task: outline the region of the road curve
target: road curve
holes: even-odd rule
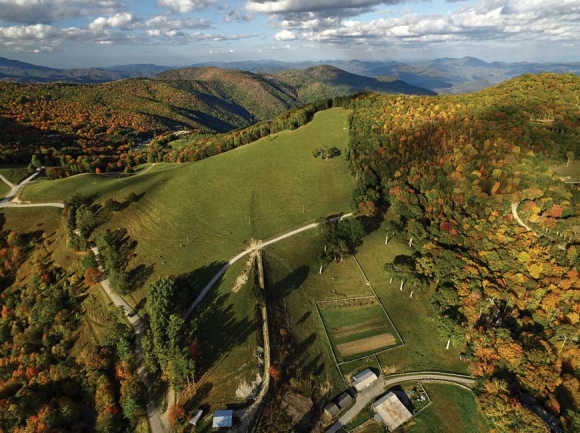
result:
[[[312,223],[272,239],[251,247],[229,260],[207,284],[198,296],[194,300],[184,315],[184,320],[188,320],[193,311],[205,297],[207,294],[216,283],[225,273],[230,267],[240,259],[254,251],[262,249],[265,247],[305,231],[318,227],[319,223]],[[344,219],[353,216],[352,212],[338,217],[333,218],[328,221],[335,221]]]
[[[387,390],[398,383],[408,381],[439,381],[468,387],[472,387],[477,380],[469,376],[445,374],[433,372],[417,372],[413,373],[390,376],[380,378],[378,386],[376,384],[357,394],[355,404],[344,414],[339,419],[337,423],[333,424],[330,428],[326,430],[326,433],[335,433],[348,424],[368,405]]]

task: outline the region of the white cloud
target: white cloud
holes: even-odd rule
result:
[[[215,0],[157,0],[156,6],[168,8],[172,11],[176,13],[189,13],[195,10],[201,9],[211,5],[215,4]]]
[[[132,14],[124,12],[125,13],[119,13],[109,17],[99,17],[89,24],[89,28],[92,30],[101,30],[109,28],[129,29],[134,25],[136,21]]]
[[[363,8],[385,4],[397,4],[404,3],[408,0],[247,0],[246,7],[249,11],[259,13],[275,13],[298,12],[309,12],[344,9]]]
[[[279,21],[275,26],[284,28],[287,33],[281,32],[274,36],[274,40],[299,40],[362,48],[365,45],[374,46],[418,44],[427,42],[440,43],[451,41],[498,41],[509,42],[535,40],[540,41],[565,41],[572,42],[580,39],[580,0],[484,0],[476,6],[464,7],[454,14],[407,14],[398,18],[388,18],[369,21],[348,20],[339,17],[322,20],[311,13],[311,17],[301,21],[285,19]],[[295,4],[299,2],[286,0]]]
[[[285,29],[281,31],[274,36],[274,39],[278,41],[288,41],[295,40],[297,35],[293,32]]]
[[[106,15],[111,15],[123,11],[124,7],[120,0],[0,0],[0,21],[9,23],[40,24],[49,24],[59,20],[83,16]]]
[[[164,15],[159,15],[145,21],[144,25],[148,28],[161,28],[167,30],[190,29],[210,28],[212,24],[209,20],[193,18],[184,19],[174,18]]]

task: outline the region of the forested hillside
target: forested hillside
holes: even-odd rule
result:
[[[434,98],[376,95],[361,96],[355,101],[351,124],[350,163],[359,183],[353,198],[363,213],[380,215],[386,212],[384,224],[389,232],[400,232],[415,250],[412,260],[396,260],[392,270],[418,292],[436,284],[432,305],[438,316],[441,335],[455,345],[466,346],[473,374],[481,378],[478,398],[483,410],[499,431],[547,431],[544,423],[524,407],[525,394],[530,394],[571,432],[580,430],[580,351],[578,339],[580,334],[580,191],[577,186],[565,184],[550,170],[551,166],[579,156],[580,124],[580,77],[570,75],[540,74],[524,76],[477,94]]]
[[[322,65],[305,69],[289,70],[275,74],[276,79],[294,87],[301,102],[313,102],[320,99],[325,99],[368,91],[390,93],[400,93],[412,95],[435,95],[435,92],[411,85],[394,77],[380,79],[353,74],[332,66]]]
[[[312,75],[308,80],[308,90],[298,89],[278,78],[245,72],[208,67],[174,70],[163,73],[152,79],[130,79],[95,85],[0,83],[0,163],[29,163],[34,155],[38,166],[43,165],[53,168],[49,174],[54,178],[82,172],[101,171],[130,171],[132,167],[147,160],[147,155],[136,149],[144,140],[173,131],[186,130],[204,138],[212,134],[231,131],[271,119],[305,103],[317,99],[351,94],[361,90],[416,93],[421,90],[400,82],[395,85],[362,77],[359,84],[355,86],[356,77],[333,68],[333,78],[321,73]],[[196,159],[189,157],[182,160]]]

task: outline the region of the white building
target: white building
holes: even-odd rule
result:
[[[378,379],[377,375],[369,369],[366,369],[356,375],[352,377],[353,385],[358,392],[360,392],[370,385]]]

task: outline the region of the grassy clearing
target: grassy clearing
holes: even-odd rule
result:
[[[320,313],[326,326],[335,355],[339,362],[347,361],[385,349],[391,345],[384,339],[373,346],[371,339],[386,335],[395,336],[394,330],[390,325],[379,302],[374,298],[367,298],[358,300],[348,301],[356,304],[361,303],[367,305],[345,305],[341,302],[331,303],[319,302]],[[350,347],[354,344],[366,342],[362,347]],[[392,345],[397,344],[396,339],[392,341]]]
[[[289,325],[288,330],[293,336],[300,351],[297,359],[301,366],[329,388],[329,395],[335,395],[345,389],[345,384],[341,373],[338,369],[315,303],[320,300],[341,299],[348,297],[372,295],[353,259],[349,258],[339,263],[332,263],[319,275],[318,270],[317,257],[323,249],[322,240],[315,230],[287,239],[267,248],[266,253],[267,274],[271,282],[269,290],[274,302],[283,304]]]
[[[192,411],[201,403],[210,405],[215,409],[224,408],[226,404],[238,402],[242,399],[235,395],[238,387],[243,381],[249,384],[256,379],[258,372],[262,377],[262,372],[257,368],[255,354],[257,346],[257,325],[254,314],[256,302],[253,290],[253,272],[250,273],[249,281],[236,293],[231,293],[236,279],[245,267],[245,263],[238,262],[228,270],[217,287],[213,289],[194,314],[190,326],[196,330],[195,334],[200,345],[201,358],[196,371],[197,395],[188,395],[186,407]]]
[[[387,429],[382,425],[373,420],[370,421],[361,425],[352,431],[352,433],[386,433]]]
[[[30,174],[28,170],[27,166],[16,165],[14,166],[5,166],[0,168],[0,175],[2,175],[6,178],[11,182],[15,184],[19,183],[23,180]],[[0,182],[1,183],[5,182]]]
[[[1,181],[0,182],[0,198],[3,198],[7,196],[11,190],[11,189],[5,182]]]
[[[560,176],[565,178],[570,177],[570,179],[565,179],[571,181],[580,181],[580,161],[572,161],[568,164],[563,164],[552,168],[552,170]]]
[[[378,354],[379,360],[384,370],[388,373],[411,371],[434,370],[459,373],[468,373],[467,364],[459,361],[459,356],[464,348],[451,346],[449,350],[445,350],[446,341],[442,340],[438,332],[435,316],[429,301],[431,293],[414,293],[411,299],[408,287],[400,291],[400,282],[395,275],[393,281],[389,283],[391,275],[384,271],[384,265],[388,262],[392,262],[397,255],[412,253],[397,237],[385,245],[383,233],[378,231],[365,238],[364,243],[357,255],[360,263],[404,341],[404,346]]]
[[[144,195],[140,200],[116,215],[111,224],[111,228],[126,227],[133,238],[138,241],[136,264],[154,265],[154,272],[150,279],[169,274],[178,275],[231,257],[245,248],[252,238],[267,239],[328,214],[347,210],[353,185],[345,159],[341,157],[326,161],[312,157],[312,150],[323,145],[346,149],[348,138],[347,121],[348,111],[341,109],[331,109],[317,114],[311,123],[297,130],[280,132],[275,140],[263,139],[252,144],[199,162],[178,165],[160,164],[142,175],[119,180],[106,179],[95,175],[85,175],[63,180],[34,182],[23,191],[22,199],[31,201],[62,200],[76,192],[87,195],[95,194],[102,200],[111,197],[122,201],[132,192]]]
[[[425,388],[431,399],[431,404],[406,424],[400,427],[397,432],[419,433],[460,432],[487,433],[490,429],[488,423],[478,409],[474,394],[469,390],[455,385],[435,383],[424,383]]]
[[[100,345],[115,343],[115,341],[111,341],[111,336],[118,335],[116,328],[120,326],[128,326],[121,314],[112,303],[104,291],[99,284],[92,286],[86,293],[85,298],[81,304],[82,312],[82,319],[80,325],[76,331],[77,338],[74,345],[71,350],[71,355],[77,357],[83,350]]]

